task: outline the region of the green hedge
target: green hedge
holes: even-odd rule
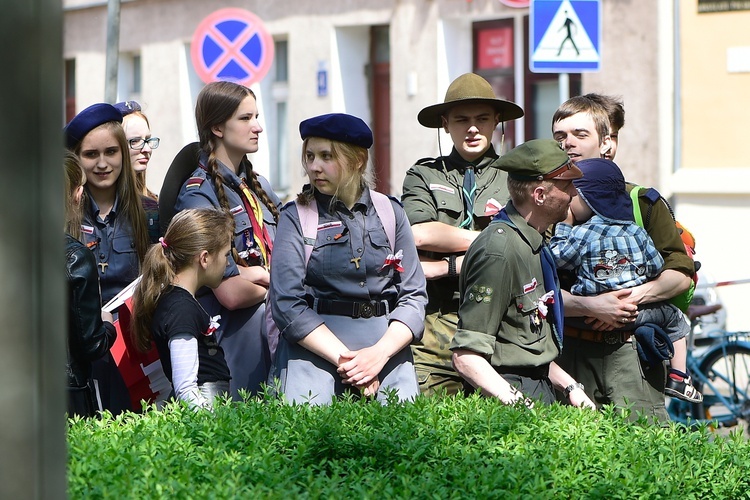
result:
[[[510,407],[476,396],[419,399],[414,403],[383,406],[362,401],[340,401],[329,407],[289,406],[272,399],[220,404],[213,412],[194,412],[180,405],[95,420],[70,420],[68,428],[68,497],[167,498],[395,498],[625,498],[750,498],[750,445],[739,431],[720,437],[705,427],[692,432],[674,425],[668,428],[632,422],[613,411],[595,412],[560,406]]]

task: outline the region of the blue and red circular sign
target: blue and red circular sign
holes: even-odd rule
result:
[[[247,86],[259,81],[266,75],[273,61],[274,49],[273,40],[260,19],[249,11],[235,8],[228,8],[214,11],[200,23],[194,32],[191,44],[191,60],[198,76],[206,83],[222,80],[232,81]]]
[[[525,8],[529,7],[530,3],[530,0],[499,0],[500,2],[501,3],[509,7],[518,8]]]

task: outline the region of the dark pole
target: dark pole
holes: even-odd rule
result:
[[[62,135],[63,120],[62,3],[58,0],[26,0],[21,2],[5,2],[0,20],[0,44],[7,49],[3,61],[5,77],[0,79],[0,117],[0,137],[14,146],[4,149],[2,161],[3,180],[0,184],[0,273],[0,346],[0,447],[0,498],[66,498],[65,393],[65,343],[67,328],[64,285]]]

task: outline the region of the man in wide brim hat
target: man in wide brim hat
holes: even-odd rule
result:
[[[482,77],[473,73],[466,73],[455,79],[448,88],[443,103],[436,104],[426,107],[420,111],[417,117],[420,124],[429,128],[439,128],[443,126],[442,118],[449,109],[457,104],[476,103],[483,103],[490,104],[500,115],[501,122],[517,119],[524,115],[523,110],[515,103],[497,98],[490,84]]]
[[[499,156],[492,144],[492,139],[498,124],[524,116],[522,109],[514,103],[497,98],[490,83],[479,75],[468,73],[460,76],[451,83],[442,103],[427,106],[417,116],[419,123],[427,128],[442,129],[450,136],[453,146],[449,154],[420,160],[407,171],[403,185],[402,201],[413,231],[423,269],[428,278],[427,287],[429,302],[426,309],[425,330],[421,343],[412,347],[421,390],[426,394],[446,393],[453,394],[463,391],[464,381],[451,366],[451,353],[447,348],[455,333],[458,320],[458,278],[466,249],[508,199],[506,172],[492,166]]]

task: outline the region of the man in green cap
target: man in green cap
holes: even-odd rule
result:
[[[465,255],[459,286],[461,299],[458,328],[450,346],[454,367],[461,376],[484,395],[496,397],[508,405],[522,398],[538,400],[550,404],[557,400],[553,388],[559,389],[573,406],[596,408],[580,384],[554,362],[562,348],[563,306],[554,260],[544,241],[543,235],[549,226],[566,219],[571,199],[577,194],[572,181],[583,176],[555,140],[533,140],[516,147],[492,165],[508,172],[508,188],[511,199],[472,243]]]
[[[492,136],[499,123],[523,117],[523,110],[514,103],[496,98],[493,88],[484,78],[468,72],[454,80],[448,88],[444,102],[426,107],[418,115],[418,121],[425,127],[444,130],[450,135],[454,145],[449,155],[419,160],[407,173],[403,185],[402,201],[411,225],[426,278],[429,301],[426,312],[424,337],[419,344],[412,346],[421,392],[429,395],[441,391],[451,395],[463,390],[463,381],[452,367],[449,345],[456,331],[458,304],[458,276],[462,266],[463,256],[469,245],[508,199],[505,172],[488,166],[499,157],[491,144]]]

